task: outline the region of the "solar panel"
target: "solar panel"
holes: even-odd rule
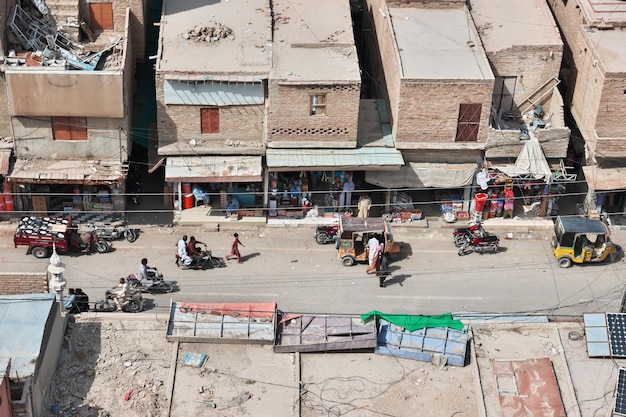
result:
[[[625,416],[626,414],[626,369],[620,368],[619,370],[615,401],[614,411],[614,415]]]
[[[609,332],[609,338],[612,356],[617,357],[626,357],[626,314],[616,313],[606,313]]]

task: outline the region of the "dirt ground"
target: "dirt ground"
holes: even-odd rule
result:
[[[227,417],[250,416],[261,417],[370,416],[374,415],[401,417],[408,415],[438,417],[479,415],[476,394],[476,387],[471,366],[462,367],[446,366],[440,369],[433,364],[367,353],[310,353],[304,354],[274,353],[271,346],[236,345],[197,343],[173,343],[166,340],[166,322],[155,320],[96,320],[86,317],[78,317],[68,324],[63,351],[46,407],[50,415],[90,417],[143,416],[214,416]],[[205,353],[208,359],[200,368],[183,364],[186,352]],[[170,410],[170,392],[173,396]]]

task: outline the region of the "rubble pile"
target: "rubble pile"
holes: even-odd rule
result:
[[[207,26],[198,25],[182,34],[182,37],[187,40],[192,40],[196,42],[217,42],[223,39],[233,36],[233,30],[219,23],[213,23]]]
[[[158,321],[134,322],[130,325],[122,321],[113,322],[83,321],[78,316],[75,323],[68,323],[65,335],[62,354],[47,399],[45,409],[49,414],[58,416],[103,417],[123,416],[132,417],[158,417],[167,415],[168,404],[166,388],[167,374],[170,368],[171,348],[164,335],[164,324]]]

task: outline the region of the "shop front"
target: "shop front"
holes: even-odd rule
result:
[[[71,215],[78,220],[90,221],[105,220],[122,214],[126,208],[126,200],[124,192],[124,184],[128,167],[116,161],[58,161],[27,159],[17,159],[10,174],[6,179],[12,191],[14,210],[22,214],[30,213],[41,216],[50,215]]]
[[[367,194],[374,199],[364,181],[365,174],[372,171],[398,170],[404,163],[401,153],[394,148],[365,147],[356,149],[267,149],[267,182],[264,199],[270,218],[301,218],[308,215],[334,217],[339,213],[358,214],[358,201]]]
[[[582,167],[588,186],[588,193],[584,204],[588,208],[587,212],[593,210],[598,214],[605,213],[610,216],[612,220],[619,224],[623,223],[626,216],[626,168],[622,167],[614,168],[603,168],[596,165]]]
[[[434,215],[433,209],[438,211],[447,219],[451,221],[458,220],[465,220],[468,212],[472,186],[477,168],[477,164],[461,164],[409,162],[397,171],[387,172],[367,172],[365,182],[388,189],[387,210],[397,222],[419,219],[426,215]]]
[[[248,216],[263,216],[263,178],[262,155],[217,156],[168,156],[165,168],[165,179],[170,189],[168,194],[172,196],[174,207],[178,210],[189,210],[198,207],[206,208],[210,206],[212,211],[226,210],[227,204],[227,196],[232,195],[239,205],[238,214]]]

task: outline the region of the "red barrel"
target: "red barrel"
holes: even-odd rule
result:
[[[7,182],[5,182],[4,186],[4,190],[5,210],[8,211],[13,211],[14,209],[11,190],[12,192],[11,185]]]
[[[4,211],[6,210],[5,205],[4,195],[2,194],[0,194],[0,211]]]
[[[193,196],[192,192],[191,185],[190,183],[182,183],[183,205],[183,209],[188,209],[193,207],[194,205]]]
[[[483,193],[479,193],[475,195],[475,211],[478,212],[482,212],[486,203],[488,196],[487,194]]]

